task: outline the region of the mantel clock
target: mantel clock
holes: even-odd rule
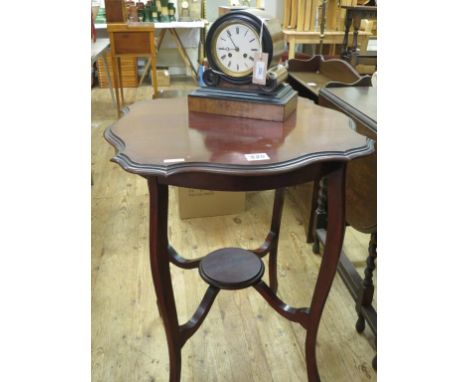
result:
[[[203,73],[203,81],[208,86],[199,88],[189,96],[189,106],[192,111],[211,112],[218,114],[283,121],[294,111],[297,103],[297,93],[285,81],[288,75],[286,68],[280,64],[281,57],[285,50],[285,44],[280,22],[276,19],[269,16],[265,11],[257,9],[243,9],[228,12],[217,19],[210,28],[206,36],[205,47],[208,66]],[[272,117],[274,108],[278,109],[277,117]]]

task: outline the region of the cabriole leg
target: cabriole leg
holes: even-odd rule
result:
[[[344,164],[336,170],[328,175],[328,226],[325,246],[321,264],[310,308],[310,316],[308,320],[305,349],[308,377],[309,382],[316,382],[320,381],[317,365],[316,356],[316,344],[318,329],[324,306],[332,284],[338,263],[343,242],[345,222],[345,193],[345,179],[346,165]]]
[[[275,194],[273,212],[272,217],[271,228],[270,232],[275,232],[275,237],[272,243],[271,248],[269,254],[269,272],[270,288],[276,293],[278,288],[277,273],[277,255],[279,238],[281,222],[282,213],[284,201],[284,196],[285,188],[275,190]]]
[[[181,345],[176,307],[171,279],[170,270],[168,248],[167,228],[168,210],[168,186],[158,183],[157,178],[149,178],[148,182],[150,197],[150,225],[149,229],[150,251],[150,258],[153,281],[157,298],[157,304],[164,326],[169,350],[170,370],[170,382],[176,382],[180,381],[181,369]]]

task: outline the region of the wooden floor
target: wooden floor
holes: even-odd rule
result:
[[[107,89],[92,89],[92,96],[92,241],[92,382],[151,382],[168,380],[168,356],[164,329],[158,312],[150,273],[148,249],[148,193],[144,178],[127,173],[109,160],[113,155],[113,149],[102,137],[104,129],[115,120],[115,111]],[[274,312],[253,288],[240,291],[221,291],[201,328],[186,344],[182,353],[182,381],[220,381],[224,382],[273,381],[307,381],[304,357],[305,330],[299,325],[291,323]],[[337,275],[324,311],[318,337],[318,365],[323,382],[376,381],[376,374],[370,365],[375,353],[374,339],[368,328],[360,335],[354,329],[356,318],[353,301],[341,279]],[[262,242],[269,228],[273,198],[273,191],[247,193],[245,212],[227,216],[179,220],[175,189],[170,188],[169,237],[174,247],[187,258],[201,256],[216,248],[227,246],[254,248]],[[313,254],[310,245],[305,243],[304,221],[295,190],[287,190],[279,246],[279,295],[292,306],[309,306],[313,288],[321,258]],[[193,314],[207,287],[195,270],[172,269],[179,318],[183,323]],[[345,249],[362,273],[366,256],[368,237],[348,228],[345,239]],[[125,94],[128,101],[151,98],[151,86],[143,86],[137,90],[128,88]],[[190,88],[194,82],[176,84],[175,88]],[[164,96],[175,95],[167,91]]]

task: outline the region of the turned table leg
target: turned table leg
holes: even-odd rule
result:
[[[364,330],[365,326],[365,319],[362,313],[362,307],[370,306],[372,303],[374,292],[373,276],[373,272],[376,266],[375,261],[377,257],[377,232],[371,234],[371,238],[369,244],[368,251],[368,255],[366,267],[364,272],[365,276],[358,296],[356,306],[356,310],[358,314],[358,319],[356,323],[356,330],[360,333]]]
[[[328,227],[327,226],[327,178],[323,177],[320,181],[319,186],[317,203],[317,207],[315,211],[312,226],[313,244],[312,249],[315,254],[319,254],[320,250],[320,243],[316,233],[317,229],[324,228]]]
[[[371,236],[368,249],[368,255],[366,267],[364,273],[365,276],[357,299],[356,310],[358,314],[358,318],[355,327],[359,333],[363,332],[365,328],[365,318],[362,312],[363,307],[371,306],[373,299],[374,293],[373,272],[376,267],[375,263],[377,256],[377,232],[373,232]],[[372,365],[375,370],[377,369],[377,354],[372,361]]]
[[[341,251],[344,236],[345,218],[345,177],[346,167],[342,165],[339,169],[328,175],[328,228],[324,251],[310,308],[310,314],[306,326],[307,332],[305,349],[308,377],[309,382],[316,382],[320,381],[317,365],[316,356],[316,344],[318,329],[322,312],[334,278]]]
[[[361,18],[359,14],[355,14],[353,18],[353,41],[352,46],[349,57],[351,66],[356,66],[358,63],[358,57],[359,55],[357,51],[359,29],[360,29]]]
[[[306,232],[307,233],[306,242],[309,243],[313,243],[314,241],[315,236],[313,230],[313,223],[315,214],[317,207],[318,191],[319,185],[319,181],[315,181],[313,185],[312,197],[310,210],[309,215],[308,224]]]
[[[351,16],[351,13],[347,11],[345,21],[345,27],[344,40],[343,38],[341,57],[345,59],[348,54],[348,45],[349,33],[351,25],[353,20]]]
[[[164,326],[169,350],[170,370],[170,382],[176,382],[180,381],[181,369],[181,350],[182,344],[179,332],[178,320],[170,272],[168,246],[167,229],[168,207],[168,186],[158,183],[157,178],[149,178],[148,182],[150,197],[150,225],[149,229],[150,251],[150,258],[153,281],[157,298],[157,304]]]

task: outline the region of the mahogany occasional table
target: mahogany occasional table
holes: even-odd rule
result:
[[[316,105],[311,101],[299,97],[297,110],[284,122],[272,122],[188,112],[186,97],[145,101],[134,104],[122,118],[105,131],[105,137],[116,149],[114,160],[125,170],[145,177],[148,181],[150,202],[149,243],[151,268],[159,312],[165,327],[170,359],[170,382],[181,381],[181,349],[204,321],[220,289],[233,290],[253,286],[280,315],[303,326],[307,330],[305,347],[308,381],[320,381],[316,359],[316,341],[320,319],[337,267],[344,234],[344,199],[346,166],[350,159],[372,154],[374,142],[350,129],[354,122],[341,113]],[[222,191],[239,191],[276,190],[270,231],[262,245],[258,249],[221,248],[199,259],[185,259],[173,249],[168,241],[168,185]],[[277,296],[276,262],[284,188],[322,178],[325,174],[328,179],[328,231],[322,260],[310,306],[298,308],[290,307]],[[205,295],[190,320],[181,325],[178,320],[170,272],[170,263],[185,269],[197,268],[202,278],[208,285]],[[263,281],[264,266],[261,258],[269,253],[269,284]]]

